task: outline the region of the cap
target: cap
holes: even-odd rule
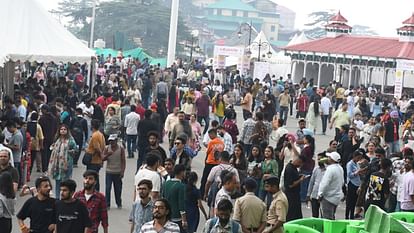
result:
[[[335,161],[335,162],[339,162],[341,158],[340,154],[337,152],[333,152],[329,153],[326,153],[327,157],[328,157]]]
[[[395,111],[391,111],[390,116],[392,118],[399,118],[399,114],[398,111],[394,110]]]
[[[279,178],[275,176],[271,176],[269,177],[264,180],[264,184],[273,185],[279,185]]]
[[[118,135],[116,134],[112,134],[108,137],[108,141],[116,140],[118,137]]]

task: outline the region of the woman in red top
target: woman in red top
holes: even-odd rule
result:
[[[315,150],[315,141],[313,137],[309,135],[305,135],[304,140],[304,144],[305,144],[303,149],[301,152],[301,156],[305,157],[306,159],[303,164],[300,170],[300,173],[306,176],[311,175],[313,170],[315,166],[314,156]],[[309,178],[311,177],[307,177],[301,184],[300,194],[301,200],[302,202],[306,201],[306,197],[309,183],[310,179]]]

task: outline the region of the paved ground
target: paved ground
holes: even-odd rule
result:
[[[123,185],[122,198],[123,208],[119,209],[113,208],[109,210],[109,233],[120,233],[129,232],[130,228],[130,224],[128,222],[128,217],[132,206],[133,196],[133,190],[134,176],[136,169],[136,159],[127,159],[127,166],[125,176],[123,180]],[[333,130],[328,130],[326,135],[321,135],[320,129],[315,137],[316,149],[316,153],[324,150],[328,147],[329,141],[333,138],[334,132]],[[193,170],[196,171],[201,179],[202,171],[204,166],[205,148],[203,149],[196,158],[192,161]],[[73,179],[78,183],[78,190],[83,188],[83,183],[82,174],[85,170],[85,166],[81,165],[77,168],[74,168],[73,175]],[[297,121],[295,118],[289,117],[287,124],[287,129],[291,132],[295,132],[297,128]],[[341,203],[337,211],[336,215],[338,219],[344,219],[345,203]],[[236,107],[238,117],[237,121],[240,129],[243,121],[240,107]],[[303,203],[302,210],[305,217],[311,217],[311,210]],[[104,168],[100,171],[101,183],[101,191],[105,191],[104,176]],[[16,209],[18,211],[28,197],[18,198]],[[20,232],[15,217],[13,220],[13,233]],[[201,218],[198,232],[201,232],[205,221],[202,216]],[[40,173],[34,173],[32,176],[32,181],[29,185],[33,186],[34,177],[40,176]],[[112,207],[116,206],[114,199],[113,192],[112,193]],[[168,148],[168,144],[164,143],[164,148]],[[271,142],[271,146],[275,146],[275,142]]]

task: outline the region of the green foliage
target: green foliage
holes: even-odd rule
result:
[[[129,49],[127,44],[132,44],[142,47],[151,55],[156,57],[161,55],[165,55],[168,45],[170,14],[170,8],[165,6],[158,0],[113,0],[111,1],[101,1],[96,8],[95,33],[94,38],[101,38],[105,40],[107,48],[121,49],[114,46],[115,35],[122,35],[128,43],[123,43],[125,47],[122,49]],[[90,21],[92,10],[93,0],[63,0],[59,5],[59,12],[70,19],[68,29],[76,29],[71,31],[80,38],[89,41],[90,31],[91,26]],[[185,25],[181,17],[179,17],[178,28],[178,41],[191,37],[188,29]],[[141,44],[134,44],[134,38],[140,38]],[[163,54],[159,54],[159,50],[163,50]]]

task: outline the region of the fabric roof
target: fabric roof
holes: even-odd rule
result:
[[[0,30],[2,34],[0,38],[0,66],[3,66],[8,60],[18,61],[16,60],[29,61],[48,62],[52,61],[59,62],[90,62],[92,56],[94,56],[94,52],[91,50],[53,18],[45,9],[40,6],[37,0],[3,0],[0,9]]]
[[[166,67],[166,58],[154,58],[145,53],[142,48],[134,48],[136,49],[127,50],[122,52],[122,53],[124,57],[128,57],[130,54],[132,58],[137,58],[141,61],[147,58],[150,64],[153,65],[160,63],[161,67]],[[107,48],[102,49],[98,48],[93,49],[95,50],[96,55],[100,55],[103,54],[106,58],[109,54],[113,57],[117,57],[118,53],[118,51],[113,49]]]
[[[221,1],[208,5],[207,8],[214,9],[224,9],[235,10],[246,11],[257,12],[257,9],[248,4],[245,3],[239,0],[221,0]]]
[[[312,41],[285,47],[284,49],[288,51],[328,53],[333,54],[339,54],[363,56],[368,56],[384,58],[409,59],[414,60],[414,42],[400,42],[398,38],[371,37],[363,36],[342,35],[334,38],[328,37]]]

